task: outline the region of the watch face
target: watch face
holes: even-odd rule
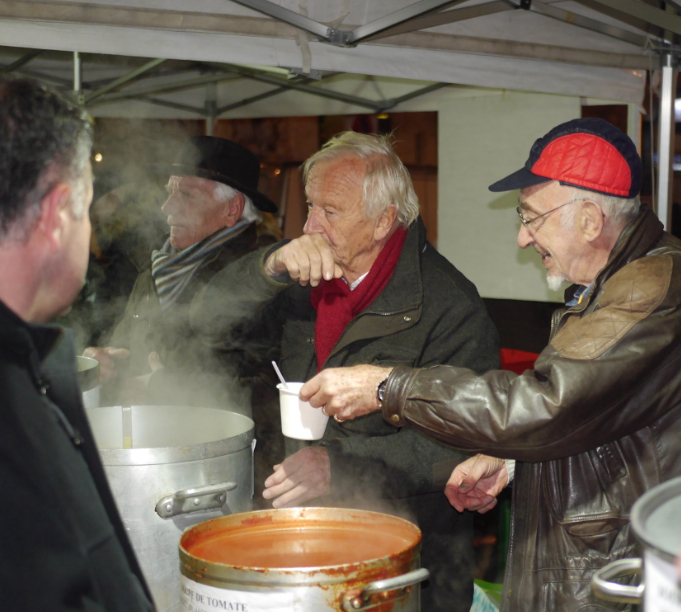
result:
[[[387,381],[387,378],[380,383],[379,384],[377,388],[377,395],[379,402],[382,402],[384,398],[385,389]]]

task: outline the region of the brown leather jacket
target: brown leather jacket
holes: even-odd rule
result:
[[[589,295],[576,305],[558,310],[554,315],[550,343],[536,362],[536,369],[520,376],[504,371],[492,371],[480,376],[466,369],[443,366],[420,370],[398,366],[389,377],[383,409],[384,418],[397,426],[406,421],[434,437],[459,448],[518,460],[515,477],[511,536],[502,610],[517,612],[581,612],[628,608],[597,599],[589,590],[592,572],[614,559],[637,556],[636,543],[628,522],[631,505],[641,494],[663,481],[681,474],[681,241],[667,234],[651,211],[644,211],[623,230],[604,269],[599,274]]]

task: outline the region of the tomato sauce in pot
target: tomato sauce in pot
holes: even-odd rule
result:
[[[244,531],[236,530],[213,534],[209,537],[186,546],[187,553],[211,562],[231,565],[264,568],[301,568],[339,565],[386,557],[401,552],[410,546],[410,540],[397,534],[366,531],[353,526],[340,524],[330,525],[304,527],[293,525],[289,527],[281,526]]]

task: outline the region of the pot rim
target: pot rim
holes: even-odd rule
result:
[[[102,462],[108,466],[135,466],[167,464],[202,460],[220,457],[238,452],[245,449],[250,449],[254,434],[254,429],[252,426],[247,432],[221,440],[188,446],[122,449],[98,449]]]
[[[251,448],[254,437],[254,421],[249,417],[232,411],[215,408],[210,409],[229,413],[234,417],[244,420],[240,433],[226,438],[192,445],[127,449],[117,448],[97,448],[103,463],[107,466],[136,466],[169,464],[203,460],[221,457]],[[166,408],[170,410],[180,408],[198,408],[190,406],[152,406],[156,408]],[[99,410],[103,408],[120,408],[117,406],[94,408],[90,410]],[[133,406],[133,408],[144,408],[144,406]]]
[[[179,549],[181,573],[190,579],[208,584],[221,585],[225,583],[279,586],[346,582],[353,579],[354,575],[383,577],[387,564],[407,571],[417,566],[422,536],[419,527],[406,519],[383,513],[357,509],[320,507],[299,507],[291,508],[253,511],[230,515],[206,521],[188,529],[180,536]],[[187,538],[198,532],[216,530],[219,523],[232,523],[236,526],[267,519],[269,514],[273,517],[271,525],[278,516],[283,520],[324,518],[325,522],[332,520],[346,522],[350,519],[361,517],[378,523],[388,521],[394,526],[398,526],[412,532],[414,540],[402,549],[386,556],[349,563],[324,566],[278,568],[250,566],[243,567],[211,561],[192,555],[184,546]]]
[[[673,562],[678,553],[677,546],[678,540],[673,538],[669,539],[656,539],[648,527],[648,522],[652,515],[668,502],[676,499],[678,503],[673,510],[681,510],[681,477],[676,477],[652,488],[639,498],[632,506],[631,524],[637,539],[648,549],[652,549],[661,557],[668,561]]]

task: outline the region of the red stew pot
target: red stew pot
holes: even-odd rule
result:
[[[415,612],[419,610],[420,582],[428,578],[428,570],[419,568],[421,533],[417,526],[405,520],[388,515],[358,510],[326,508],[296,508],[241,513],[204,522],[186,531],[179,540],[183,609],[188,612],[239,611],[260,612],[276,610],[282,612],[334,611]]]

